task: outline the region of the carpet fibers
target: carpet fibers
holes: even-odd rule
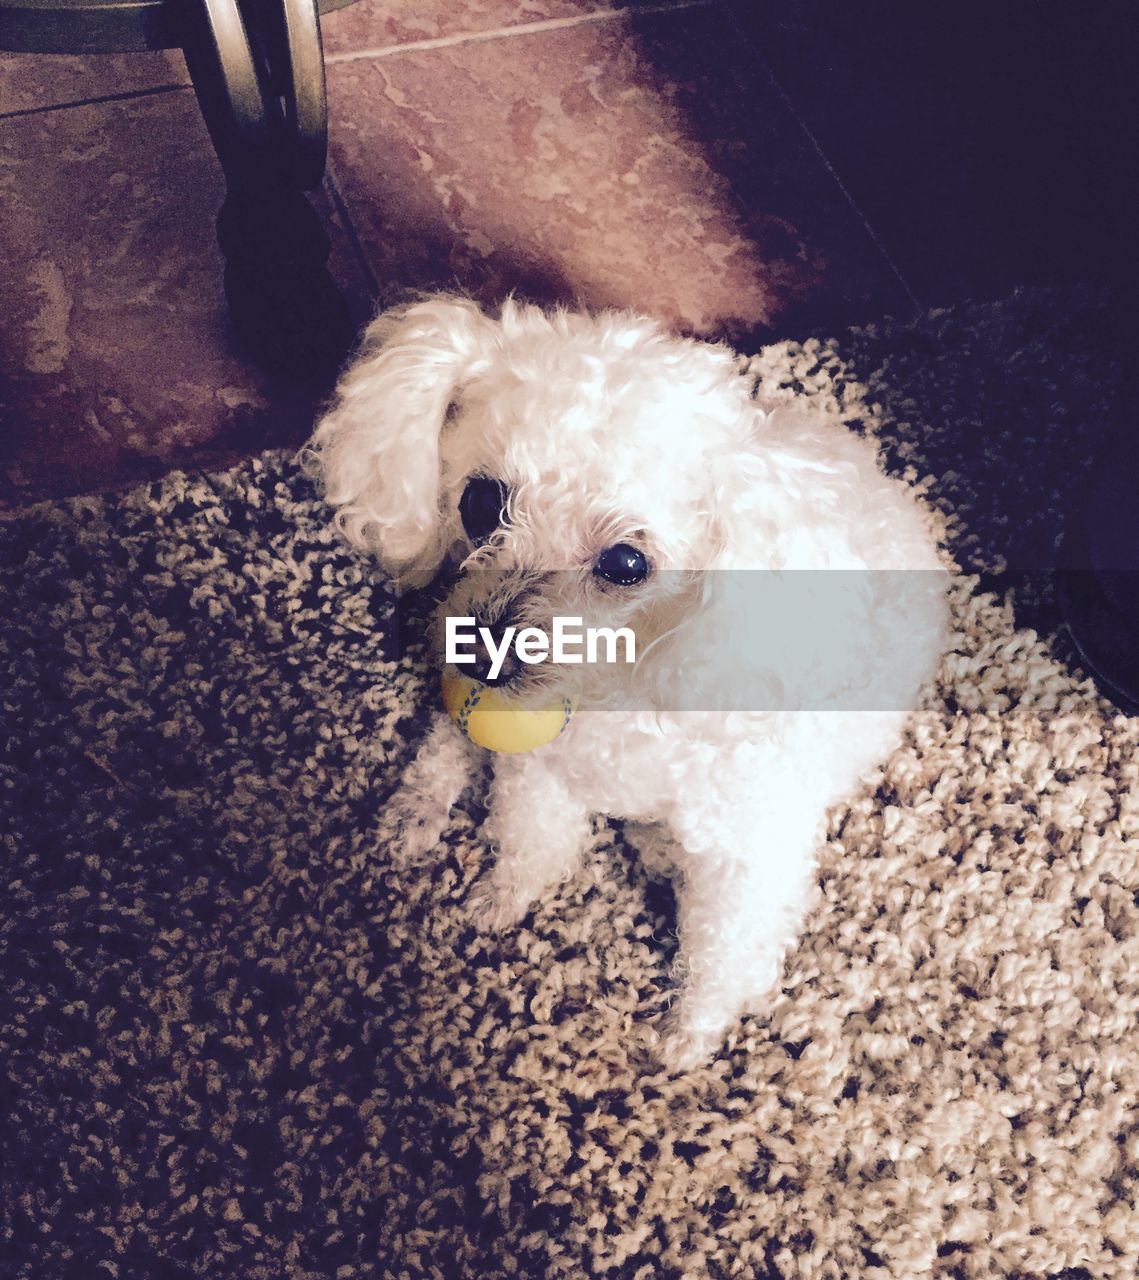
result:
[[[1067,662],[1045,576],[1065,508],[1116,391],[1108,314],[1097,297],[1030,294],[762,352],[749,366],[769,394],[804,395],[881,438],[888,466],[924,483],[956,557],[953,648],[901,748],[833,820],[820,859],[821,899],[768,1010],[743,1021],[708,1068],[674,1077],[646,1064],[675,949],[672,894],[644,876],[620,828],[604,825],[578,877],[500,940],[467,924],[464,900],[487,860],[478,796],[465,796],[430,867],[396,874],[382,836],[384,802],[416,748],[435,683],[414,646],[398,658],[392,600],[382,580],[329,533],[327,511],[288,457],[271,453],[223,474],[179,474],[131,494],[42,505],[0,525],[0,829],[4,842],[0,1069],[3,1073],[0,1275],[19,1279],[227,1277],[257,1280],[577,1278],[1130,1277],[1139,1272],[1139,722],[1117,714]]]

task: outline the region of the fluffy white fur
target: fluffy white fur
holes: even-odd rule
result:
[[[872,575],[850,576],[854,589],[831,597],[809,627],[783,620],[794,611],[773,607],[761,636],[732,630],[731,576],[704,570],[906,569],[935,584],[940,563],[926,517],[906,486],[880,472],[873,444],[817,412],[757,404],[729,349],[670,336],[651,320],[624,313],[549,313],[509,302],[492,318],[464,299],[437,297],[379,316],[314,437],[309,451],[344,534],[404,584],[424,584],[448,561],[460,572],[440,615],[479,612],[540,624],[554,614],[596,614],[637,625],[639,639],[655,639],[625,684],[625,712],[583,709],[560,739],[526,755],[496,756],[487,832],[498,858],[472,895],[470,910],[484,928],[508,928],[578,864],[596,814],[623,818],[651,868],[672,876],[679,906],[680,985],[665,1027],[663,1060],[677,1070],[707,1059],[742,1012],[762,1008],[811,900],[826,812],[897,744],[910,706],[937,664],[945,638],[945,601],[937,586],[896,599]],[[440,711],[391,808],[396,848],[406,860],[430,854],[481,755]],[[457,505],[471,475],[496,476],[508,487],[507,522],[481,547],[466,539]],[[780,711],[676,711],[676,670],[707,708],[717,681],[770,680]],[[621,541],[644,551],[654,574],[641,586],[612,589],[591,572],[601,550]],[[569,669],[533,668],[511,693],[523,701],[552,695]],[[869,688],[868,704],[897,710],[826,709],[851,688]]]

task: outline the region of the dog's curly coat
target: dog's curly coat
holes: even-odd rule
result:
[[[529,754],[496,757],[487,832],[498,858],[473,895],[471,911],[485,928],[512,926],[538,896],[572,872],[587,842],[594,813],[629,819],[631,839],[652,866],[672,876],[677,893],[682,983],[669,1016],[662,1056],[676,1070],[705,1061],[741,1012],[754,1009],[772,987],[812,896],[814,856],[829,809],[898,743],[907,713],[944,649],[947,611],[939,589],[907,593],[904,607],[864,574],[865,588],[839,594],[842,612],[814,628],[847,656],[837,665],[774,610],[763,642],[732,629],[724,570],[940,570],[940,560],[928,517],[908,487],[880,472],[874,446],[824,415],[758,403],[728,348],[670,336],[651,320],[625,313],[580,314],[506,303],[495,319],[464,299],[439,295],[376,318],[308,449],[342,531],[403,583],[422,586],[449,560],[459,563],[459,579],[440,614],[483,615],[514,605],[513,622],[587,613],[599,606],[652,640],[627,684],[626,711],[583,709],[560,739]],[[391,806],[396,849],[407,860],[429,854],[477,763],[474,749],[441,712]],[[781,697],[779,710],[678,712],[674,684],[681,667],[686,682],[772,677]],[[472,476],[500,481],[506,502],[499,528],[477,544],[465,532],[458,504]],[[613,589],[594,573],[601,553],[616,544],[636,548],[651,571],[646,581]],[[548,696],[562,675],[546,666],[529,670],[511,690]],[[842,692],[870,685],[869,710],[845,709]],[[874,702],[874,681],[888,679],[892,689]]]

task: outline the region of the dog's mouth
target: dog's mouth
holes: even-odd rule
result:
[[[436,611],[433,627],[435,647],[440,666],[495,689],[501,698],[523,706],[545,700],[555,693],[545,664],[531,664],[519,657],[518,636],[528,629],[549,633],[549,619],[545,599],[551,575],[533,571],[458,570],[449,577],[449,590]]]
[[[448,663],[456,670],[503,693],[520,694],[530,670],[517,655],[511,643],[514,624],[491,625],[474,614],[474,636],[471,644],[465,648],[471,659],[461,665]]]
[[[621,595],[599,589],[583,572],[571,571],[460,569],[448,582],[432,624],[433,651],[439,667],[494,688],[500,700],[508,700],[522,709],[542,707],[562,698],[593,707],[626,705],[634,695],[640,651],[660,632],[660,622],[645,606],[645,592]]]
[[[599,669],[577,648],[578,656],[562,658],[568,630],[580,632],[601,621],[596,615],[604,603],[592,599],[580,573],[568,570],[503,569],[460,569],[434,616],[433,639],[438,662],[453,672],[494,688],[500,701],[507,701],[523,709],[539,709],[562,699],[596,702]]]

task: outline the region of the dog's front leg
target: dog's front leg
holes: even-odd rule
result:
[[[743,1013],[758,1010],[777,988],[785,955],[797,934],[815,889],[814,856],[819,824],[799,822],[790,830],[786,821],[778,827],[759,823],[747,830],[723,834],[714,848],[702,840],[696,845],[693,830],[676,832],[684,850],[676,888],[680,950],[675,968],[682,983],[663,1026],[662,1061],[672,1070],[685,1070],[705,1063],[715,1054],[728,1030]]]
[[[474,886],[469,901],[470,915],[481,928],[497,931],[517,924],[534,901],[552,886],[569,876],[578,864],[590,838],[590,814],[540,752],[534,755],[502,756],[496,763],[486,832],[497,851],[494,865]]]
[[[432,724],[415,758],[387,805],[383,818],[383,827],[387,832],[392,861],[398,865],[407,865],[422,858],[436,848],[448,823],[451,809],[459,798],[476,766],[476,749],[466,740],[446,714],[438,713],[433,718]]]

